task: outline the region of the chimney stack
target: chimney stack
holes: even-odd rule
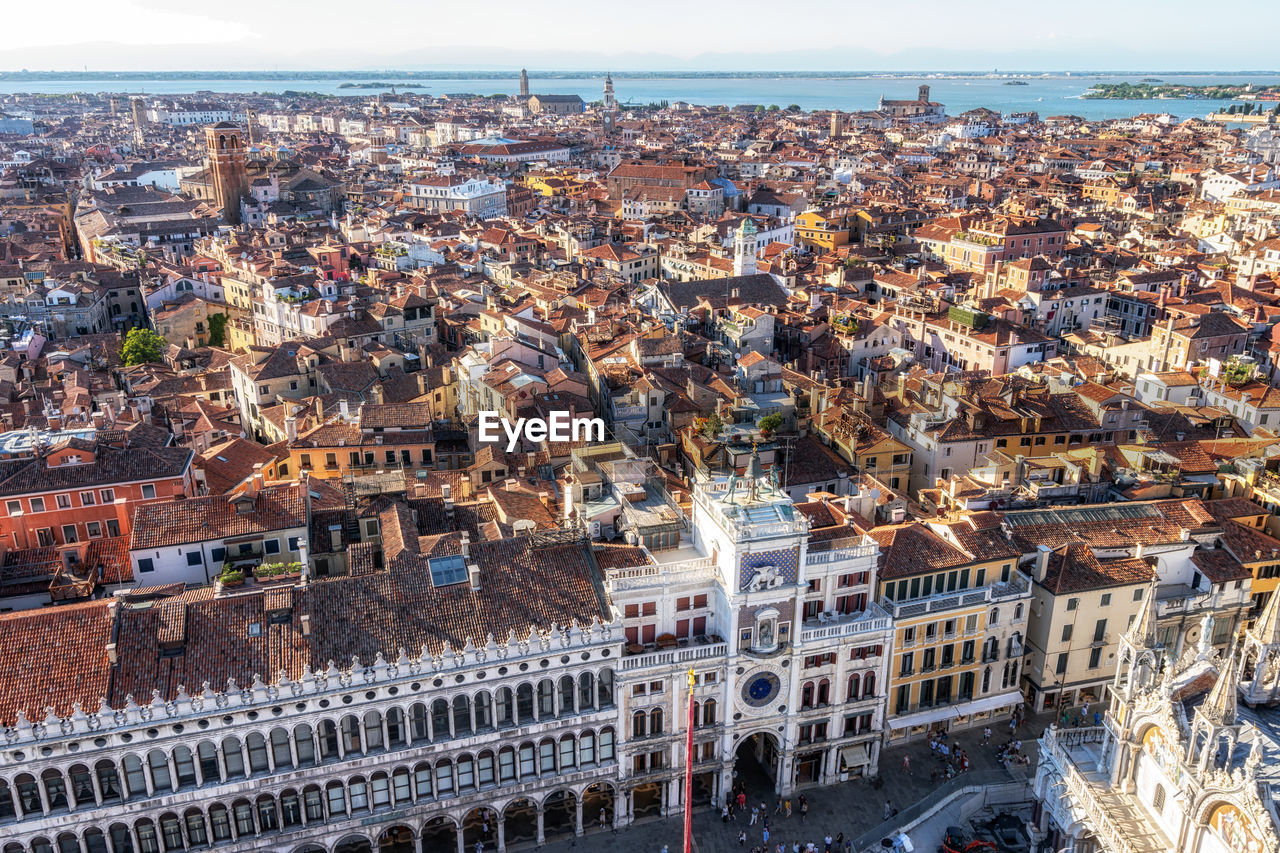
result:
[[[334,553],[343,551],[342,542],[342,525],[330,525],[328,528],[330,539],[330,548]]]
[[[1035,572],[1035,581],[1043,583],[1047,575],[1050,557],[1053,550],[1044,544],[1037,546],[1037,550]]]
[[[287,440],[292,443],[297,440],[297,424],[296,417],[291,414],[284,417],[284,428]]]
[[[471,591],[479,591],[481,588],[481,571],[479,566],[474,563],[468,563],[467,566],[470,582]]]
[[[255,490],[262,490],[264,487],[263,463],[254,463],[252,478]]]

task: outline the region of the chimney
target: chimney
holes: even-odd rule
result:
[[[469,474],[465,472],[460,475],[459,481],[459,485],[461,500],[465,502],[472,500],[473,495],[471,478]]]
[[[350,420],[349,404],[347,400],[344,398],[339,401],[340,418],[345,422]]]
[[[470,545],[469,538],[469,532],[464,530],[460,534],[460,554],[464,557],[470,557],[469,547]]]
[[[478,564],[468,562],[467,566],[470,582],[470,587],[472,591],[480,591],[481,587],[481,572]]]
[[[309,637],[311,634],[311,618],[310,614],[304,614],[300,616],[301,635]]]
[[[334,553],[343,551],[342,542],[342,525],[330,525],[328,528],[330,540],[330,548]]]
[[[264,464],[259,462],[254,464],[252,477],[255,490],[262,490],[264,487],[264,479],[263,472]]]
[[[284,428],[287,440],[292,443],[297,440],[297,423],[295,415],[287,415],[284,419]]]
[[[1043,583],[1047,575],[1050,557],[1053,550],[1044,544],[1037,546],[1037,550],[1035,570],[1035,581]]]
[[[1136,543],[1134,550],[1134,559],[1141,560],[1145,559],[1145,544],[1140,541]]]

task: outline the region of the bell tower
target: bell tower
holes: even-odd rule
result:
[[[211,182],[213,186],[215,203],[221,211],[225,222],[234,225],[240,223],[240,199],[248,192],[248,181],[245,160],[245,150],[241,128],[229,122],[220,122],[206,128],[206,144],[210,162]]]
[[[612,135],[616,129],[616,119],[617,107],[611,75],[607,72],[603,92],[603,123],[605,135]]]
[[[520,83],[519,96],[521,100],[526,100],[530,97],[529,84],[529,79],[527,70],[522,68],[520,75]]]
[[[756,275],[757,229],[753,221],[746,217],[735,231],[734,242],[733,270],[734,276]]]

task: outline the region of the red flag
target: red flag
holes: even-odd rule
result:
[[[688,694],[686,754],[685,792],[684,815],[684,853],[693,853],[692,840],[692,826],[693,810],[692,801],[693,781],[695,712],[694,705],[694,688],[696,681],[695,671],[691,668],[688,673]]]

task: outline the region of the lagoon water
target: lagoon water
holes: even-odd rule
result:
[[[1018,77],[1026,86],[1007,85],[1008,77],[909,76],[838,78],[817,75],[801,77],[769,77],[638,78],[614,77],[616,96],[622,104],[685,101],[699,105],[726,104],[798,105],[807,110],[837,109],[846,111],[874,109],[880,96],[892,99],[913,99],[920,84],[931,86],[931,99],[944,103],[950,116],[981,106],[1005,113],[1034,111],[1043,116],[1071,114],[1091,119],[1117,118],[1142,113],[1168,112],[1183,118],[1206,115],[1228,102],[1172,99],[1123,101],[1084,99],[1080,97],[1093,84],[1105,82],[1138,82],[1148,76],[1186,85],[1234,83],[1280,84],[1280,75],[1194,75],[1162,77],[1158,74]],[[292,90],[368,98],[378,89],[338,89],[343,80],[283,79],[158,79],[118,81],[90,80],[0,80],[0,94],[20,93],[124,92],[175,96],[199,91],[248,93]],[[509,79],[477,78],[402,80],[425,84],[409,90],[438,96],[446,93],[505,94],[519,90],[515,75]],[[601,98],[603,76],[590,76],[541,79],[535,76],[530,80],[533,93],[578,94],[589,102]]]

